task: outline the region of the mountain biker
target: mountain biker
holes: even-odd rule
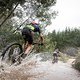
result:
[[[43,44],[43,40],[44,42],[43,36],[40,29],[40,25],[36,22],[34,21],[33,20],[30,24],[25,26],[22,30],[22,35],[25,42],[25,44],[23,44],[24,50],[24,55],[27,55],[29,51],[32,47],[32,46],[34,35],[35,32],[38,32],[39,36],[39,41],[40,39],[42,46]]]
[[[56,48],[53,53],[53,62],[57,62],[58,58],[59,51],[58,48]]]

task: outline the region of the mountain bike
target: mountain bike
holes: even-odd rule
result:
[[[7,64],[11,65],[15,63],[18,64],[20,64],[23,58],[24,51],[22,45],[21,44],[17,42],[12,42],[14,43],[10,43],[10,44],[6,46],[1,55],[1,60],[6,62]],[[39,46],[43,44],[39,43],[33,43],[33,45],[31,49],[27,55],[26,57],[27,57],[32,54],[36,52],[35,46]]]

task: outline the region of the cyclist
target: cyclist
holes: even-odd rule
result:
[[[34,37],[34,33],[37,32],[39,33],[39,39],[41,42],[42,45],[44,40],[43,37],[43,36],[40,29],[40,25],[36,22],[34,21],[33,20],[30,24],[25,26],[22,30],[22,35],[25,42],[25,44],[23,44],[24,50],[24,55],[26,56],[31,48],[32,48],[33,39]]]
[[[55,49],[53,53],[53,63],[58,61],[58,57],[59,51],[58,49]]]

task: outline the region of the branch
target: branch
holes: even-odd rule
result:
[[[30,17],[31,18],[32,17],[34,13],[38,10],[40,6],[38,6],[37,9],[35,9],[33,13],[31,13],[29,17],[28,18],[28,19],[27,19],[17,28],[13,31],[13,33],[22,26],[25,22],[29,20]]]
[[[14,11],[18,5],[19,4],[18,2],[14,8],[10,13],[0,25],[0,28],[2,26],[11,15]]]

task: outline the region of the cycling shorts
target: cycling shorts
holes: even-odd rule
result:
[[[33,39],[31,34],[31,30],[30,29],[26,27],[27,28],[23,28],[22,33],[23,38],[26,44],[27,40],[29,44],[32,44],[33,43]]]
[[[52,53],[54,54],[52,55],[57,57],[59,55],[56,53]]]

